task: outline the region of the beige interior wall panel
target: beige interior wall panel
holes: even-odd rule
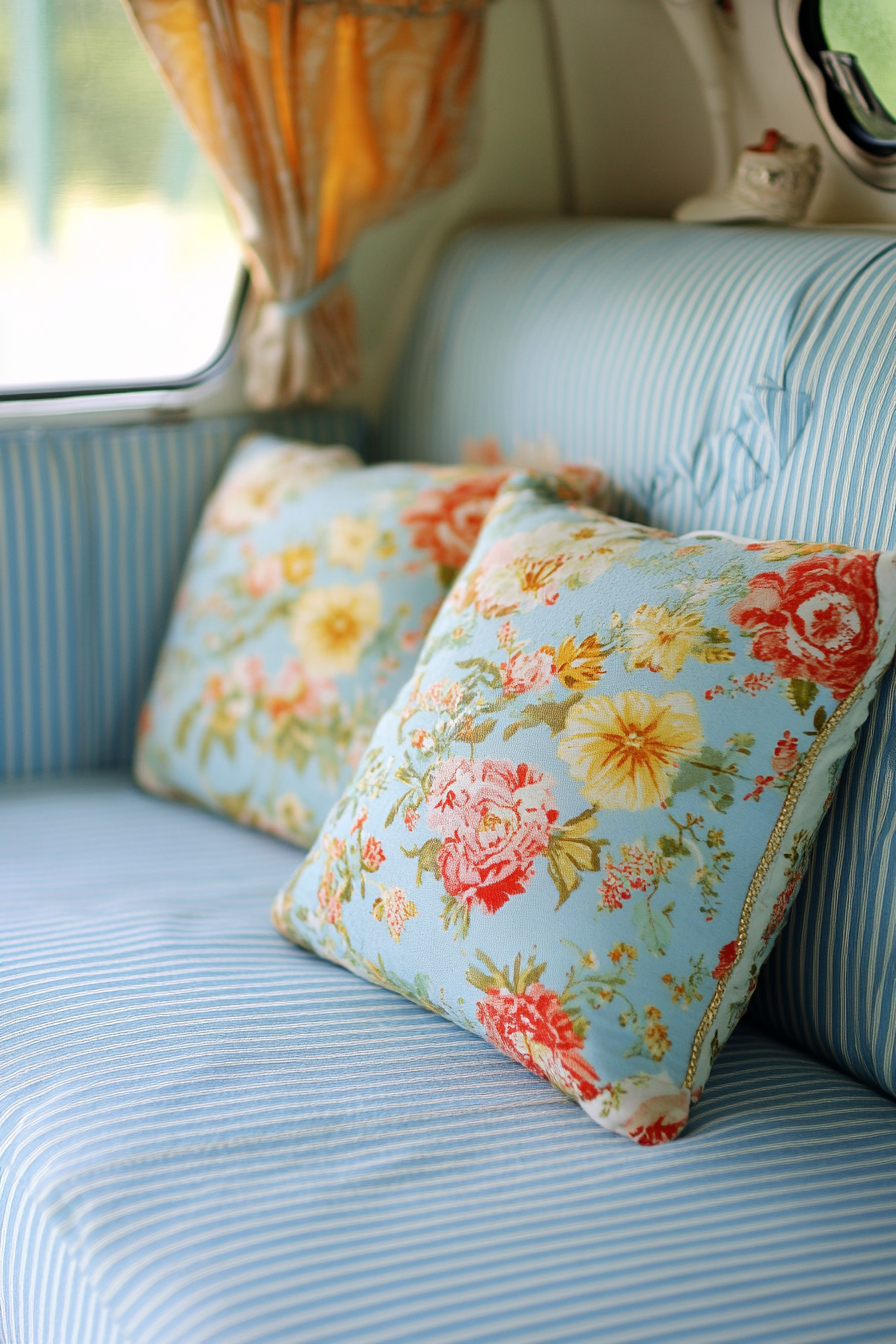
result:
[[[355,248],[350,265],[350,279],[357,298],[363,381],[343,398],[375,415],[381,406],[415,308],[438,251],[448,236],[468,221],[485,217],[543,216],[557,214],[559,198],[554,113],[545,43],[545,32],[539,0],[498,0],[489,13],[483,72],[479,153],[470,171],[451,188],[415,206],[396,219],[368,231]]]
[[[659,0],[552,0],[558,24],[572,134],[579,211],[584,214],[666,217],[683,197],[702,191],[711,172],[710,141],[700,92],[681,42]]]

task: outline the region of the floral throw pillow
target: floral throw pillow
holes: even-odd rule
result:
[[[719,1052],[741,1015],[796,890],[840,769],[896,644],[896,558],[829,545],[750,542],[711,532],[678,537],[612,519],[578,503],[558,503],[549,479],[519,475],[505,485],[464,571],[430,632],[414,674],[381,722],[350,786],[327,820],[317,844],[274,905],[275,924],[288,938],[471,1029],[578,1102],[597,1123],[650,1145],[680,1132]]]
[[[303,845],[310,843],[357,763],[380,716],[412,670],[422,639],[458,569],[464,564],[506,471],[395,464],[365,469],[351,450],[295,445],[259,435],[238,452],[208,504],[187,563],[171,623],[140,724],[135,765],[137,781],[152,791],[193,801]],[[598,473],[578,475],[582,490],[600,487]]]

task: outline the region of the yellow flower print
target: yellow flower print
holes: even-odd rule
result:
[[[671,680],[681,673],[687,657],[697,654],[706,634],[702,624],[702,608],[683,607],[671,612],[664,606],[650,606],[645,604],[639,607],[629,619],[626,632],[627,666],[628,671],[647,668]]]
[[[556,650],[549,646],[544,646],[541,651],[551,655],[557,677],[564,686],[572,690],[590,689],[604,674],[604,651],[596,635],[589,635],[577,645],[574,637],[565,637]]]
[[[647,1021],[643,1034],[643,1038],[645,1050],[655,1061],[660,1062],[670,1048],[671,1044],[667,1028],[661,1021],[661,1010],[649,1004],[644,1011]]]
[[[344,566],[358,572],[363,569],[371,550],[378,539],[379,525],[376,519],[368,517],[340,514],[331,519],[328,531],[327,556],[331,564]]]
[[[275,803],[273,832],[293,842],[296,838],[301,843],[308,844],[314,838],[313,813],[298,797],[295,793],[287,793],[278,798]]]
[[[550,521],[531,531],[500,539],[491,546],[477,569],[453,589],[450,601],[457,611],[474,602],[479,615],[491,618],[534,609],[538,605],[553,606],[563,588],[582,586],[605,572],[614,562],[642,543],[642,533],[623,534],[616,522],[598,517],[586,526],[570,526],[568,522]]]
[[[630,963],[635,961],[638,956],[637,948],[624,942],[616,943],[609,952],[608,957],[614,965],[618,965],[624,958]]]
[[[733,659],[734,653],[728,646],[728,633],[723,629],[705,629],[702,624],[703,608],[698,606],[683,606],[670,612],[665,606],[652,607],[645,604],[638,608],[628,621],[625,642],[628,653],[627,670],[634,671],[644,667],[671,680],[680,673],[688,656],[705,663],[727,662]]]
[[[315,563],[315,552],[313,547],[305,542],[286,548],[282,553],[281,559],[283,576],[287,582],[293,585],[299,585],[306,582],[312,575]]]
[[[294,604],[290,637],[301,653],[306,668],[311,674],[328,675],[356,672],[361,654],[381,624],[381,599],[378,585],[371,581],[355,586],[339,584],[324,588],[311,588]]]
[[[558,746],[558,755],[565,761],[573,777],[582,782],[581,793],[590,802],[607,809],[639,811],[665,801],[674,774],[683,759],[695,755],[703,744],[702,728],[694,697],[687,691],[673,692],[658,698],[640,691],[625,691],[615,697],[595,696],[573,706],[568,713],[566,728]]]
[[[841,544],[812,543],[783,540],[764,543],[753,543],[746,546],[745,550],[761,552],[764,560],[771,562],[782,562],[794,557],[805,557],[825,552],[845,554],[851,550],[848,546]]]

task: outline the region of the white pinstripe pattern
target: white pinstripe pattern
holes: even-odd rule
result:
[[[660,1149],[645,1150],[597,1129],[559,1094],[463,1031],[288,945],[268,925],[270,895],[295,863],[294,849],[204,814],[137,794],[123,778],[86,777],[16,786],[0,798],[2,1009],[8,1067],[2,1126],[4,1202],[3,1332],[6,1344],[214,1344],[512,1341],[854,1341],[890,1339],[896,1299],[896,1107],[859,1084],[745,1028],[722,1056],[685,1137]]]
[[[386,418],[381,450],[389,456],[453,458],[462,438],[498,434],[506,445],[551,434],[567,459],[601,462],[651,513],[653,522],[679,533],[707,526],[746,536],[836,540],[867,548],[896,547],[896,242],[889,237],[794,230],[684,227],[666,223],[557,223],[476,229],[461,237],[446,254],[416,324]],[[896,1096],[896,683],[889,673],[845,775],[792,918],[760,982],[754,1010],[772,1030]],[[810,405],[803,432],[789,450],[749,431],[745,449],[721,435],[738,427],[742,394],[763,383],[788,390],[782,425],[795,427],[800,396]]]
[[[235,442],[251,426],[247,418],[232,418],[194,424],[71,431],[50,429],[0,433],[0,779],[53,772],[123,766],[131,759],[134,726],[163,634],[185,553],[204,502]],[[366,430],[357,412],[326,409],[269,417],[266,428],[318,442],[342,441],[364,451]]]
[[[891,1340],[896,1294],[896,1111],[887,1099],[745,1028],[723,1055],[685,1137],[660,1150],[643,1150],[598,1131],[556,1094],[467,1034],[286,945],[267,926],[269,898],[296,861],[292,848],[135,793],[122,780],[80,777],[65,784],[21,785],[0,800],[2,983],[8,1066],[2,1125],[4,1344],[254,1344],[258,1341],[634,1341]],[[883,238],[579,224],[472,233],[447,255],[412,342],[382,443],[390,456],[454,458],[460,437],[497,432],[509,441],[552,433],[569,457],[602,461],[670,527],[724,526],[740,534],[834,536],[866,546],[894,545],[893,248]],[[0,436],[0,775],[123,763],[181,558],[203,499],[244,422],[178,428]],[[894,712],[892,683],[878,700],[819,846],[803,902],[759,991],[763,1021],[880,1086],[893,1088],[896,1047]],[[805,431],[784,463],[765,442],[713,461],[708,440],[737,423],[742,392],[762,380],[812,399]],[[360,422],[347,414],[338,425],[283,424],[285,432],[359,444]]]

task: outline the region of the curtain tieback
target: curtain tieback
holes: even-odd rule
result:
[[[303,315],[312,309],[329,292],[345,279],[347,272],[347,263],[344,262],[305,293],[294,299],[284,302],[275,302],[272,306],[276,307],[285,317],[295,317]]]

